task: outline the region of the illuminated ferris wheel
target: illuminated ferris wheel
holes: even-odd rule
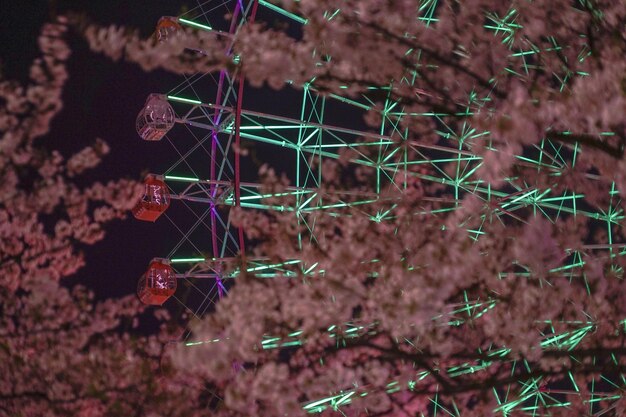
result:
[[[303,230],[298,238],[301,245],[315,238],[315,215],[321,210],[337,216],[346,213],[367,214],[361,207],[381,200],[387,186],[395,186],[402,155],[393,150],[396,140],[391,138],[391,129],[384,124],[379,134],[337,123],[341,118],[333,117],[333,113],[349,114],[358,120],[372,105],[367,97],[355,100],[335,95],[327,98],[317,94],[313,85],[304,85],[295,105],[289,102],[287,114],[276,114],[263,103],[252,108],[242,105],[244,90],[241,75],[222,71],[216,78],[211,74],[196,74],[166,94],[150,94],[137,118],[137,133],[146,141],[167,140],[180,158],[163,174],[150,174],[145,181],[145,196],[134,210],[135,218],[153,222],[162,215],[171,219],[183,237],[167,257],[155,259],[140,283],[140,297],[144,302],[160,304],[170,296],[175,296],[176,281],[182,279],[191,283],[201,302],[194,306],[186,300],[185,307],[196,316],[201,316],[227,288],[223,280],[236,276],[241,270],[230,267],[245,251],[244,231],[231,225],[228,214],[231,207],[291,212]],[[164,17],[159,22],[156,34],[163,42],[183,25],[200,30],[214,31],[234,40],[239,27],[252,19],[260,6],[266,12],[276,13],[299,24],[306,23],[304,19],[264,1],[246,3],[245,8],[241,3],[217,2],[207,12],[189,17]],[[351,161],[355,166],[379,167],[376,187],[368,191],[320,191],[323,184],[321,163],[324,158],[340,159],[342,149],[350,149],[355,155]],[[277,192],[267,192],[259,181],[254,160],[262,158],[271,164],[277,162],[293,183]],[[309,269],[296,258],[279,264],[268,263],[266,259],[246,259],[246,270],[260,276],[291,275],[294,264]],[[161,276],[167,276],[169,290],[152,299],[148,281],[157,282]],[[221,31],[209,18],[226,13],[233,19]],[[191,215],[175,219],[166,213],[175,205],[184,206]],[[254,155],[245,157],[237,150],[250,147]],[[380,212],[375,220],[380,221],[393,214]],[[371,147],[379,148],[378,155],[371,155]],[[273,197],[279,198],[281,203],[268,203]],[[431,146],[413,144],[416,148],[427,149]]]
[[[393,203],[375,213],[363,208],[387,198],[389,188],[401,191],[409,174],[423,181],[441,184],[447,191],[436,201],[439,213],[455,210],[469,193],[479,198],[491,211],[482,221],[519,221],[530,213],[552,220],[568,216],[585,216],[606,231],[606,244],[587,245],[585,251],[604,251],[610,257],[625,255],[624,244],[613,239],[614,228],[623,218],[622,204],[614,187],[607,207],[593,209],[584,203],[584,195],[519,186],[519,181],[505,179],[506,185],[495,190],[478,176],[482,160],[467,144],[488,135],[464,124],[461,128],[447,125],[441,113],[410,114],[388,94],[393,86],[370,88],[387,97],[380,111],[380,126],[374,133],[360,124],[363,114],[376,107],[370,96],[348,97],[318,94],[314,82],[299,87],[299,94],[268,92],[261,104],[256,97],[244,98],[244,75],[223,71],[218,74],[198,74],[188,77],[168,93],[150,94],[137,119],[137,132],[145,141],[168,141],[178,158],[165,172],[150,174],[145,180],[145,196],[132,213],[139,219],[153,222],[162,216],[170,220],[181,237],[169,254],[153,260],[139,283],[139,299],[148,304],[161,304],[170,298],[178,301],[192,314],[199,317],[211,310],[214,303],[228,291],[228,281],[244,271],[263,277],[294,275],[294,267],[303,273],[314,267],[295,259],[273,264],[269,259],[242,257],[247,252],[243,229],[232,226],[229,214],[233,207],[291,212],[301,231],[300,245],[315,239],[315,218],[321,212],[337,216],[363,214],[378,222],[394,217]],[[306,24],[306,17],[295,15],[264,0],[242,1],[205,1],[181,17],[164,17],[159,21],[156,34],[162,42],[182,27],[221,34],[234,42],[239,28],[261,15],[273,14],[294,24]],[[537,415],[545,407],[568,407],[565,395],[582,395],[574,381],[558,391],[546,386],[541,375],[526,383],[524,398],[498,397],[499,413],[505,415],[515,409],[525,409],[528,415]],[[350,166],[374,169],[376,180],[370,191],[323,193],[322,159],[341,159],[343,150],[351,150]],[[531,152],[516,157],[521,167],[557,175],[575,162],[581,149],[545,140]],[[441,139],[433,145],[412,141],[401,120],[414,117],[435,119]],[[594,329],[590,323],[580,323],[567,333],[545,332],[542,346],[566,348],[577,346]],[[255,158],[278,166],[292,182],[278,192],[267,191],[258,179]],[[337,394],[302,406],[309,412],[318,412],[351,402],[357,391],[338,386]],[[451,314],[451,324],[488,314],[492,304],[470,299]],[[493,16],[485,25],[505,42],[515,29],[514,18]],[[551,272],[571,278],[578,275],[584,263],[580,252],[572,251],[568,263]],[[424,0],[420,17],[427,25],[436,21],[437,0]],[[265,349],[300,344],[296,335],[286,340],[270,338],[262,342]],[[489,363],[448,370],[448,375],[459,376],[489,368]],[[583,400],[591,402],[615,400],[599,390]],[[510,53],[523,62],[533,54],[542,53],[539,49]],[[433,410],[458,416],[447,405],[434,400]],[[479,239],[484,232],[481,227],[468,231],[470,239]],[[176,292],[182,280],[189,292],[184,298]],[[495,348],[488,354],[499,357],[506,354],[506,348]],[[413,83],[410,74],[399,83]],[[476,109],[470,99],[466,113]],[[399,388],[390,380],[390,391]],[[355,338],[363,327],[355,326]],[[397,147],[398,138],[405,142]],[[251,150],[246,156],[241,149]],[[231,48],[223,52],[231,56]]]

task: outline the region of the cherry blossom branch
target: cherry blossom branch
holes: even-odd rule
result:
[[[574,143],[576,142],[594,148],[603,152],[616,159],[620,159],[624,156],[624,152],[626,143],[626,138],[619,134],[617,135],[618,145],[612,146],[601,140],[596,136],[587,134],[575,134],[560,132],[549,131],[545,134],[547,139],[568,143]]]

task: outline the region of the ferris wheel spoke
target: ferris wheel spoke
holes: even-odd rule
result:
[[[179,231],[182,236],[182,238],[176,246],[172,250],[169,256],[170,256],[182,246],[182,244],[186,242],[190,244],[197,253],[201,253],[201,251],[190,238],[191,235],[196,228],[202,223],[204,218],[210,213],[210,209],[205,211],[203,215],[199,217],[192,227],[185,233],[169,216],[165,215],[172,225]]]

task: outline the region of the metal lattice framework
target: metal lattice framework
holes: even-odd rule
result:
[[[448,113],[409,113],[388,94],[393,87],[370,87],[388,96],[381,111],[381,123],[377,132],[327,122],[334,111],[352,112],[356,121],[363,112],[373,109],[375,104],[367,95],[351,98],[334,95],[321,96],[316,93],[315,82],[302,86],[297,105],[300,113],[285,115],[247,109],[243,104],[243,79],[223,71],[216,77],[211,74],[195,74],[162,97],[174,108],[176,125],[166,137],[180,158],[161,175],[170,189],[171,197],[186,214],[176,213],[166,214],[182,237],[167,256],[179,279],[187,281],[195,295],[185,299],[177,298],[194,316],[203,316],[227,289],[224,280],[236,277],[243,268],[262,277],[291,276],[297,268],[306,273],[314,267],[294,260],[278,264],[262,259],[248,259],[242,267],[236,261],[245,248],[242,231],[230,225],[228,213],[231,207],[294,212],[294,220],[304,227],[299,244],[315,238],[315,213],[322,211],[336,215],[360,213],[360,206],[383,200],[390,187],[401,191],[407,173],[446,186],[451,197],[439,199],[439,212],[455,210],[466,194],[474,194],[491,208],[491,216],[484,215],[482,221],[519,221],[522,212],[544,217],[551,221],[566,216],[585,216],[606,232],[606,243],[589,245],[570,253],[569,263],[551,271],[570,279],[583,279],[583,251],[604,251],[609,258],[626,254],[626,243],[615,241],[614,232],[624,217],[622,203],[615,187],[610,190],[609,205],[597,210],[590,208],[582,194],[519,186],[519,182],[509,178],[506,186],[493,189],[477,175],[483,159],[470,150],[469,143],[479,141],[490,144],[489,132],[480,131],[465,123],[460,129],[445,123]],[[585,395],[574,379],[556,388],[546,387],[541,375],[511,382],[511,386],[521,387],[521,395],[509,398],[506,385],[493,392],[499,405],[496,414],[505,416],[514,410],[533,416],[544,415],[552,408],[568,407],[568,395],[583,395],[592,416],[596,412],[595,404],[617,400],[626,382],[623,374],[601,376]],[[306,18],[294,15],[266,1],[205,1],[177,20],[182,25],[200,30],[228,32],[234,40],[239,27],[254,19],[258,7],[300,24],[306,24]],[[323,193],[322,159],[341,159],[342,149],[351,149],[351,165],[368,167],[376,171],[376,184],[370,192]],[[557,176],[576,163],[581,148],[545,139],[536,147],[516,157],[518,165]],[[246,147],[272,153],[272,161],[282,161],[293,183],[276,194],[266,193],[249,166],[244,168],[239,150]],[[554,324],[547,319],[542,348],[574,349],[595,328],[592,322],[567,323],[570,331],[557,334]],[[436,119],[440,141],[432,146],[412,141],[401,123],[403,119],[420,117]],[[489,313],[496,301],[468,300],[448,315],[435,318],[443,323],[456,326]],[[337,408],[367,394],[367,387],[344,389],[339,386],[335,395],[302,405],[309,413]],[[443,370],[450,377],[482,371],[496,362],[507,361],[508,349],[496,346],[485,352],[485,360]],[[510,46],[517,27],[515,9],[505,16],[488,14],[485,27]],[[264,349],[301,345],[298,331],[285,338],[269,336],[260,343]],[[533,54],[552,53],[563,46],[556,44],[550,51],[529,44],[529,50],[510,50],[526,69]],[[436,395],[431,399],[433,415],[461,416],[452,402],[441,402]],[[426,24],[436,24],[437,0],[423,0],[420,18]],[[398,381],[389,381],[388,392],[412,388],[429,373],[416,368],[415,380],[402,387]],[[369,326],[346,324],[352,338],[374,331]],[[489,98],[471,96],[463,116],[470,114]],[[389,209],[370,216],[374,222],[395,216],[391,203]],[[470,238],[479,240],[484,231],[479,227],[468,231]],[[233,15],[230,23],[216,23],[225,11]],[[400,83],[412,84],[417,74],[409,73]],[[220,342],[216,339],[207,342],[185,340],[186,345]],[[266,202],[270,197],[280,197],[280,204]],[[398,138],[404,138],[404,147],[397,146]],[[328,337],[338,337],[331,326]],[[421,165],[429,168],[423,171],[412,169]],[[524,360],[513,366],[530,366]]]

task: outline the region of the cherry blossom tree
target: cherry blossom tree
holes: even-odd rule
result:
[[[237,62],[223,55],[226,40],[220,34],[187,31],[158,46],[120,28],[87,28],[84,32],[94,50],[139,63],[144,69],[162,67],[184,75],[226,68],[235,73],[242,70],[252,86],[311,86],[318,94],[363,98],[373,103],[364,118],[371,127],[379,129],[383,120],[393,123],[394,148],[385,155],[413,163],[396,164],[377,201],[357,211],[315,213],[315,235],[302,246],[293,213],[234,211],[234,218],[258,244],[253,253],[275,260],[300,259],[305,267],[293,270],[299,278],[278,277],[272,281],[243,275],[215,312],[193,326],[196,339],[213,341],[179,349],[175,361],[185,368],[195,366],[225,398],[216,415],[301,415],[308,411],[352,415],[418,416],[445,413],[452,415],[624,415],[625,331],[623,198],[626,192],[625,131],[626,7],[623,2],[596,0],[421,1],[409,0],[276,0],[276,4],[307,19],[300,37],[262,23],[244,25],[233,44]],[[381,167],[354,166],[355,154],[349,151],[323,163],[324,190],[372,191]],[[278,191],[285,185],[280,176],[265,168],[267,188]],[[455,157],[439,161],[422,150],[425,146],[436,152],[456,148]],[[473,162],[460,162],[468,154]]]
[[[66,159],[57,151],[47,151],[42,143],[53,119],[62,108],[61,94],[68,77],[65,64],[70,55],[66,41],[67,21],[61,17],[57,22],[44,25],[39,40],[42,55],[30,66],[30,82],[24,86],[9,80],[0,80],[0,372],[0,416],[44,416],[199,415],[202,409],[204,386],[190,377],[181,382],[184,374],[173,369],[162,355],[173,330],[165,327],[155,334],[143,337],[136,329],[143,308],[134,296],[95,302],[92,293],[81,286],[67,288],[59,281],[75,272],[85,263],[80,248],[103,239],[105,225],[111,221],[125,217],[141,188],[134,180],[121,180],[80,186],[77,180],[84,171],[97,166],[109,148],[101,139]],[[168,318],[159,312],[159,322]]]
[[[82,190],[75,182],[75,178],[85,171],[98,165],[102,156],[109,152],[108,144],[98,138],[95,143],[65,160],[58,151],[48,152],[36,143],[36,139],[48,133],[51,119],[62,109],[61,94],[68,76],[64,65],[71,53],[63,39],[66,28],[60,23],[45,26],[39,40],[43,56],[35,61],[30,69],[31,83],[26,86],[4,79],[0,85],[3,105],[0,109],[0,127],[3,131],[0,154],[2,170],[0,215],[2,219],[0,267],[3,285],[14,290],[20,286],[20,277],[44,274],[55,280],[71,274],[83,265],[82,255],[77,250],[79,244],[93,244],[104,237],[103,224],[125,216],[138,191],[137,185],[134,181],[122,180],[106,184],[96,183]]]

